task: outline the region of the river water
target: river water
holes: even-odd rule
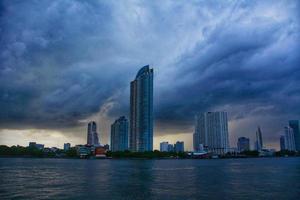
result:
[[[274,200],[281,199],[300,199],[300,157],[296,158],[268,158],[234,159],[194,160],[90,160],[68,159],[0,158],[0,199],[103,199],[107,200],[116,199],[126,199],[130,200],[141,199],[226,199],[250,199],[263,200],[270,199]]]

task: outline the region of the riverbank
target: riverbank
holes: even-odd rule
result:
[[[275,152],[271,154],[262,155],[259,151],[247,151],[239,153],[235,152],[222,155],[217,155],[210,153],[202,154],[198,154],[190,152],[161,152],[157,150],[144,152],[119,151],[117,152],[106,151],[100,156],[93,151],[89,151],[85,156],[81,156],[80,151],[74,147],[69,149],[66,151],[57,148],[52,150],[50,148],[40,149],[30,147],[14,146],[10,147],[2,145],[0,145],[0,157],[10,158],[56,158],[63,159],[102,159],[213,159],[217,158],[222,159],[245,158],[275,157],[295,157],[300,156],[299,152],[281,151]]]

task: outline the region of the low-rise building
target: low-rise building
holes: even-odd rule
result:
[[[64,143],[64,151],[68,151],[70,149],[71,145],[70,143]]]
[[[107,149],[103,146],[97,146],[99,147],[95,147],[95,149],[94,154],[96,158],[105,158],[106,157]]]
[[[168,142],[161,142],[160,145],[160,151],[163,152],[168,152],[168,144],[169,146]]]
[[[174,152],[174,145],[172,144],[168,144],[168,152]]]
[[[91,148],[89,146],[81,145],[76,145],[77,153],[80,158],[85,158],[90,156],[91,154]]]
[[[176,151],[177,153],[180,152],[184,152],[184,142],[182,141],[177,141],[175,145],[174,146],[175,153]]]
[[[34,148],[36,148],[40,150],[44,149],[44,144],[38,144],[35,142],[29,142],[29,147]]]

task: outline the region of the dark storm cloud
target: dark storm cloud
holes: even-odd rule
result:
[[[118,74],[123,72],[122,68],[109,70],[120,61],[116,60],[110,60],[109,55],[114,52],[117,54],[115,47],[111,46],[114,38],[109,38],[109,28],[109,8],[104,5],[64,1],[39,1],[25,2],[21,1],[15,2],[7,1],[2,4],[3,15],[1,19],[1,33],[2,37],[1,44],[1,99],[0,103],[1,109],[1,122],[2,126],[37,126],[51,127],[55,125],[66,126],[76,124],[78,119],[84,118],[97,111],[103,102],[115,92],[122,88],[120,84],[125,77]],[[117,79],[112,77],[120,75]]]
[[[255,116],[259,117],[277,115],[276,120],[286,120],[290,117],[299,118],[300,82],[300,65],[299,7],[298,1],[274,1],[200,2],[181,3],[173,1],[137,1],[123,2],[103,1],[1,1],[0,90],[0,128],[9,128],[36,127],[49,129],[78,126],[80,121],[98,112],[109,102],[114,102],[108,111],[109,117],[114,118],[128,113],[129,96],[129,82],[133,79],[138,68],[146,64],[153,65],[155,72],[155,106],[156,128],[160,134],[172,132],[176,133],[191,131],[194,113],[219,109],[229,111],[230,117],[233,121]]]
[[[289,120],[286,116],[297,118],[300,116],[299,101],[300,81],[299,77],[300,73],[300,46],[299,19],[297,16],[296,11],[299,6],[295,5],[291,11],[289,18],[284,21],[253,17],[249,14],[246,19],[252,22],[248,25],[243,24],[244,18],[234,20],[227,18],[225,23],[220,24],[210,31],[206,39],[197,46],[193,52],[184,57],[176,64],[182,67],[182,70],[177,72],[175,80],[175,87],[163,91],[165,97],[157,114],[159,123],[164,122],[167,124],[169,122],[180,127],[187,128],[193,124],[193,116],[198,112],[221,109],[229,111],[231,120],[235,120],[252,115],[270,117],[273,115],[282,116],[281,120]],[[267,111],[254,111],[259,107],[268,107]],[[190,121],[185,126],[181,126],[183,121]],[[254,11],[250,9],[248,12]],[[233,109],[237,107],[240,109]]]

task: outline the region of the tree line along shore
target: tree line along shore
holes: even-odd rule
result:
[[[25,157],[48,158],[81,158],[78,154],[77,149],[73,147],[66,151],[57,148],[55,149],[48,148],[46,149],[39,149],[34,147],[12,146],[11,147],[4,145],[0,145],[0,157]],[[119,151],[115,152],[107,151],[105,158],[111,158],[118,159],[125,158],[148,159],[177,159],[200,158],[214,158],[214,156],[209,154],[201,157],[192,154],[188,152],[161,152],[157,150],[152,151],[140,152],[123,151]],[[241,158],[260,157],[258,151],[246,151],[239,153],[228,153],[224,155],[217,157],[220,158]],[[278,151],[273,155],[267,157],[279,157],[296,156],[300,156],[299,152],[289,151]],[[85,158],[93,158],[92,154],[85,156]]]

